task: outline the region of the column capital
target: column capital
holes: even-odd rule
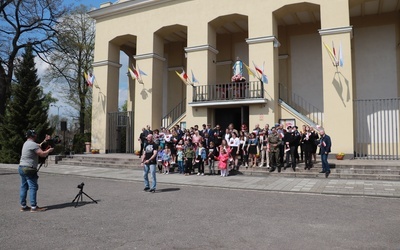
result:
[[[107,60],[102,61],[95,62],[91,65],[94,67],[106,66],[110,66],[113,67],[118,68],[122,67],[122,64],[121,64]]]
[[[353,26],[349,26],[345,27],[340,27],[324,29],[318,29],[320,36],[336,34],[350,33],[351,35],[351,39],[353,36]]]
[[[185,47],[184,49],[186,53],[193,52],[208,50],[214,53],[214,54],[218,54],[219,52],[218,50],[213,47],[209,45],[198,45],[200,46]]]
[[[262,37],[250,38],[246,39],[247,44],[251,44],[266,43],[272,42],[274,43],[274,47],[280,47],[281,44],[275,36],[266,36]]]
[[[132,57],[136,60],[140,60],[152,58],[157,59],[164,62],[165,61],[167,60],[163,57],[155,53],[148,53],[146,54],[136,55]]]

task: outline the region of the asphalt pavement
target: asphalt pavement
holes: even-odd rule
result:
[[[295,180],[266,177],[231,176],[227,177],[211,176],[182,176],[178,174],[158,175],[157,193],[144,192],[141,171],[54,165],[49,166],[40,170],[38,201],[39,206],[48,207],[47,211],[39,213],[19,212],[19,176],[15,165],[1,165],[0,170],[0,187],[1,191],[0,216],[0,245],[2,249],[312,249],[399,249],[400,241],[398,234],[400,229],[399,200],[380,196],[371,197],[365,194],[360,195],[325,192],[329,187],[321,188],[327,185],[339,186],[336,181],[327,179]],[[81,190],[76,186],[85,182],[83,191],[95,200],[97,204],[84,195],[77,205],[71,202]],[[347,185],[362,185],[358,181]],[[321,191],[311,191],[320,187]],[[368,181],[362,181],[363,185]]]
[[[220,177],[219,175],[211,176],[199,176],[195,175],[187,176],[181,175],[177,173],[167,175],[157,174],[157,182],[161,184],[184,185],[234,189],[253,190],[275,192],[308,193],[312,194],[335,195],[369,196],[400,198],[400,181],[372,180],[362,180],[344,179],[324,178],[322,175],[321,178],[295,178],[268,176],[268,177],[247,176],[243,175],[233,175],[226,177]],[[56,164],[50,164],[48,167],[39,169],[41,173],[46,173],[64,175],[70,175],[90,177],[143,182],[143,175],[142,171],[136,170],[99,167],[94,167],[76,166]],[[0,169],[17,169],[18,166],[14,164],[0,164]]]

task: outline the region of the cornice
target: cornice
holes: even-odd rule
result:
[[[345,27],[341,27],[325,29],[319,29],[319,32],[320,36],[336,34],[350,33],[352,38],[353,36],[353,26],[349,26]]]
[[[161,61],[165,61],[167,60],[163,57],[155,53],[146,53],[148,54],[135,55],[134,58],[136,60],[151,59],[149,58],[153,59],[157,59]]]
[[[281,44],[275,36],[266,36],[262,37],[250,38],[246,39],[247,44],[251,44],[266,43],[273,42],[273,45],[275,48],[280,47]]]
[[[113,67],[118,68],[122,67],[122,64],[121,64],[107,60],[102,61],[95,62],[91,65],[94,67],[106,66],[110,66]]]
[[[258,98],[257,99],[245,100],[238,100],[218,101],[203,101],[187,103],[192,107],[201,107],[220,106],[226,106],[244,104],[242,105],[256,104],[260,104],[264,105],[268,103],[268,99]]]
[[[201,45],[199,46],[185,47],[184,49],[186,53],[201,51],[208,50],[214,53],[214,54],[218,54],[219,52],[218,50],[213,47],[209,45]]]
[[[247,44],[252,44],[261,43],[272,42],[276,40],[276,37],[274,36],[266,36],[262,37],[250,38],[246,39]]]
[[[89,16],[94,19],[97,20],[115,15],[116,15],[135,10],[139,10],[145,8],[153,6],[170,2],[177,1],[175,0],[135,0],[133,1],[128,1],[120,3],[115,3],[110,5],[106,7],[104,7],[91,11],[88,12]]]
[[[184,70],[183,66],[178,66],[174,67],[170,67],[169,66],[168,71],[172,72],[170,71]]]

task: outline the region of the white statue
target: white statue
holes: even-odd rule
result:
[[[239,75],[243,76],[243,64],[239,57],[237,57],[237,59],[233,66],[233,73],[234,77],[235,75]]]

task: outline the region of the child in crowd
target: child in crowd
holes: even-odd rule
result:
[[[218,158],[219,162],[219,168],[221,172],[221,177],[225,177],[227,176],[227,172],[228,160],[230,156],[229,157],[229,152],[225,149],[221,147]]]
[[[165,174],[169,174],[170,166],[171,156],[171,152],[169,148],[167,146],[164,150],[163,155],[163,165],[164,169],[163,173]]]
[[[249,155],[250,167],[256,166],[257,162],[257,153],[258,142],[257,138],[256,138],[254,133],[251,133],[249,136],[248,146],[247,147],[247,151]]]
[[[210,175],[215,175],[215,165],[214,167],[215,160],[215,156],[216,158],[218,156],[218,152],[216,147],[214,147],[214,143],[212,140],[209,145],[208,157],[209,167],[209,171]]]
[[[195,152],[192,147],[192,145],[188,145],[185,151],[185,176],[189,176],[192,170],[193,162],[193,160],[195,156]]]
[[[203,142],[199,142],[201,143],[198,143],[198,146],[196,150],[196,163],[198,168],[198,172],[197,175],[201,175],[204,176],[204,162],[207,158],[207,155],[205,147]]]
[[[183,161],[184,157],[183,146],[182,144],[178,144],[176,147],[177,151],[177,158],[178,168],[179,174],[183,174],[184,172],[184,165]]]
[[[160,133],[159,131],[158,137],[159,141],[159,144],[163,150],[165,146],[165,132],[164,134],[165,129],[163,129]]]
[[[240,135],[239,140],[240,138],[240,144],[239,149],[240,147],[240,152],[242,163],[246,168],[247,170],[248,166],[248,150],[247,152],[248,137],[247,132],[241,131],[240,130]]]
[[[162,146],[160,146],[158,147],[157,160],[157,166],[160,174],[161,172],[162,174],[163,163],[162,165],[163,155],[163,151],[164,153]]]

